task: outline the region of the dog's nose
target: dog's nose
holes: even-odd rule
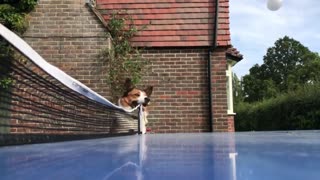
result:
[[[150,102],[150,98],[146,97],[145,100],[145,104],[148,104]]]

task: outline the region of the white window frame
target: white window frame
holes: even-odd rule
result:
[[[234,115],[237,113],[234,113],[233,102],[233,86],[232,82],[233,78],[232,67],[235,63],[234,61],[228,59],[227,62],[227,68],[226,72],[227,82],[226,87],[227,85],[227,101],[228,107],[227,114],[230,115]]]

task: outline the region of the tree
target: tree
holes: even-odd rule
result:
[[[273,47],[268,48],[266,55],[263,58],[264,63],[260,66],[257,64],[250,69],[250,74],[243,77],[244,100],[248,102],[252,102],[274,97],[279,93],[284,93],[289,91],[298,89],[302,85],[320,80],[320,73],[318,69],[320,68],[320,59],[318,54],[310,51],[310,50],[299,42],[286,36],[276,41]]]
[[[239,104],[237,103],[243,102],[244,97],[243,92],[241,81],[239,79],[236,74],[233,74],[232,85],[233,83],[233,96],[234,104]]]
[[[266,66],[264,65],[260,66],[257,64],[250,69],[250,74],[243,77],[243,83],[242,81],[244,93],[245,98],[243,99],[247,102],[251,102],[258,101],[269,98],[274,97],[278,94],[278,90],[275,85],[273,81],[265,74]]]
[[[307,63],[317,57],[317,54],[312,52],[306,47],[299,42],[287,36],[276,41],[274,47],[268,48],[267,53],[263,58],[265,67],[264,72],[266,77],[270,78],[273,81],[280,92],[286,92],[293,87],[289,84],[295,83],[299,83],[299,82],[298,79],[292,77],[296,77],[296,73]],[[301,83],[305,82],[300,82]]]
[[[313,84],[320,81],[320,70],[319,72],[320,66],[320,57],[319,55],[315,53],[314,56],[316,56],[309,59],[309,60],[305,62],[303,66],[299,67],[297,72],[296,72],[292,78],[295,79],[297,84]]]

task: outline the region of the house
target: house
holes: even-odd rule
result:
[[[151,61],[151,71],[146,74],[141,85],[151,85],[155,86],[153,94],[148,126],[156,133],[197,132],[219,132],[234,131],[234,114],[232,104],[232,78],[231,67],[243,57],[231,46],[229,26],[229,0],[182,0],[98,0],[94,1],[76,0],[55,1],[41,0],[36,9],[30,16],[30,26],[23,38],[48,61],[57,66],[102,95],[108,98],[109,87],[105,79],[104,63],[98,60],[97,56],[101,50],[110,47],[105,24],[113,11],[125,10],[131,15],[138,26],[147,24],[147,28],[132,39],[132,44],[137,47],[143,47],[142,56]]]

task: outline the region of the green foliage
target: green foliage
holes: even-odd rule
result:
[[[12,85],[14,84],[14,82],[10,77],[10,68],[8,68],[12,62],[11,58],[4,56],[1,51],[0,54],[0,116],[4,116],[8,117],[10,113],[10,105],[7,103],[1,103],[3,102],[10,101],[11,99],[11,93],[10,93]],[[10,132],[10,128],[7,126],[8,127],[3,126],[5,127],[0,127],[0,133],[8,133]],[[4,124],[8,124],[9,126],[9,120],[3,119],[1,119],[1,123]]]
[[[15,1],[20,3],[16,3],[16,8],[21,12],[29,13],[30,12],[33,10],[37,3],[37,0],[18,0],[20,1]]]
[[[33,10],[37,2],[36,0],[22,0],[18,1],[14,0],[2,0],[2,2],[0,5],[0,22],[10,29],[15,31],[16,32],[21,34],[22,33],[27,29],[27,13],[28,13],[32,10]]]
[[[311,85],[307,85],[295,91],[291,91],[287,93],[279,95],[275,98],[271,98],[260,102],[253,103],[249,103],[243,102],[236,104],[235,109],[237,113],[235,117],[235,126],[237,131],[247,131],[252,130],[256,131],[269,130],[295,130],[320,129],[320,90],[319,92],[320,85],[319,83]]]
[[[264,70],[264,74],[272,79],[278,87],[281,92],[288,90],[289,76],[295,72],[299,66],[303,64],[305,56],[311,53],[310,51],[299,42],[286,36],[284,38],[280,39],[275,42],[275,46],[268,48],[267,53],[264,57],[264,63],[266,67]]]
[[[2,37],[0,39],[0,58],[2,58],[6,57],[11,54],[12,54],[12,49],[11,51],[10,47],[6,41],[3,40],[5,39],[1,39]]]
[[[26,28],[26,22],[24,18],[24,14],[18,13],[15,8],[7,4],[3,4],[5,5],[0,5],[0,19],[4,24],[6,26],[11,29],[15,30],[17,32],[23,32]]]
[[[235,104],[242,102],[243,102],[244,98],[242,87],[241,81],[239,79],[236,74],[233,74],[232,77],[233,77],[232,81],[233,87],[233,100]]]
[[[0,79],[0,89],[3,88],[4,89],[8,89],[10,86],[11,85],[14,83],[12,79],[8,78],[2,78],[4,79]]]
[[[241,88],[236,88],[243,91],[243,100],[239,100],[235,101],[235,111],[237,114],[235,118],[236,131],[244,131],[253,130],[257,131],[266,130],[285,130],[308,129],[320,129],[320,70],[320,58],[319,54],[312,52],[306,47],[299,42],[286,36],[275,42],[273,47],[268,48],[266,55],[263,57],[264,63],[261,65],[254,65],[250,70],[250,74],[243,77],[241,84]]]
[[[274,81],[272,81],[272,79],[265,76],[264,77],[263,71],[264,65],[260,66],[256,65],[250,69],[250,74],[243,77],[243,81],[242,84],[245,96],[244,100],[247,102],[253,102],[258,101],[269,98],[274,97],[278,94],[278,90],[276,86]]]
[[[318,54],[314,53],[314,56],[316,56],[309,59],[311,60],[306,61],[302,67],[301,65],[298,69],[297,67],[297,72],[292,74],[290,78],[291,78],[290,83],[291,81],[291,86],[294,85],[299,86],[296,84],[304,84],[309,83],[307,84],[312,84],[316,82],[320,82],[320,70],[319,72],[320,66],[320,57]],[[290,89],[294,89],[294,86],[293,88]]]
[[[0,0],[0,22],[8,28],[17,33],[20,34],[24,33],[27,28],[28,23],[27,20],[27,13],[28,13],[33,10],[36,4],[37,4],[37,0]],[[9,45],[4,39],[0,38],[0,60],[2,61],[7,60],[14,56],[14,54],[12,50]],[[4,72],[0,74],[2,74],[0,78],[0,87],[3,88],[8,88],[11,83],[13,83],[13,81],[6,77]],[[5,72],[5,68],[0,71]]]
[[[299,42],[286,36],[276,41],[273,47],[268,48],[267,53],[263,58],[264,62],[261,66],[257,65],[257,64],[250,69],[250,74],[243,77],[243,88],[246,102],[253,102],[275,97],[280,93],[283,93],[298,89],[299,87],[309,83],[314,83],[320,79],[320,74],[318,70],[320,66],[320,58],[318,54],[312,52],[306,47]]]
[[[112,14],[110,19],[108,23],[109,33],[110,31],[112,45],[111,49],[108,49],[103,52],[103,56],[108,66],[108,73],[107,80],[110,85],[111,89],[111,95],[114,102],[123,95],[124,91],[123,85],[126,78],[130,78],[134,84],[139,83],[145,70],[145,68],[148,63],[142,56],[140,52],[141,50],[137,48],[132,46],[130,39],[132,38],[140,31],[144,28],[138,29],[134,24],[133,20],[131,16],[125,13],[121,12],[117,12]]]
[[[13,80],[8,76],[10,73],[10,69],[7,67],[10,67],[11,58],[9,57],[4,56],[0,56],[0,90],[3,89],[7,89],[13,84]]]

